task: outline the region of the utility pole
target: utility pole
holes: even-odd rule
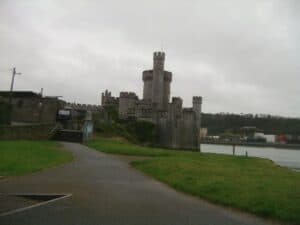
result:
[[[13,69],[11,84],[10,91],[9,101],[10,109],[10,123],[12,120],[12,110],[13,108],[12,104],[13,94],[13,90],[15,75],[21,75],[21,73],[17,73],[16,70],[15,66]]]
[[[10,91],[10,95],[9,102],[11,106],[12,104],[13,90],[14,83],[15,75],[21,75],[21,73],[17,73],[16,70],[15,66],[13,69],[13,71],[11,83]]]

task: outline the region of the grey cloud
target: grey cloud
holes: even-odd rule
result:
[[[281,0],[179,1],[175,0],[171,1],[140,1],[136,0],[124,1],[69,1],[65,0],[45,1],[30,0],[26,1],[2,0],[0,4],[0,74],[1,78],[0,89],[8,89],[11,74],[2,72],[14,65],[25,74],[17,78],[16,89],[29,89],[38,90],[43,86],[47,95],[63,95],[66,100],[98,104],[100,100],[100,92],[107,88],[117,95],[119,91],[132,90],[142,95],[141,71],[152,67],[152,52],[162,48],[166,53],[166,68],[174,73],[172,88],[172,95],[183,96],[185,105],[191,105],[192,95],[203,95],[205,100],[203,106],[204,112],[234,112],[267,113],[299,117],[300,105],[299,95],[300,67],[299,61],[300,55],[299,0]]]

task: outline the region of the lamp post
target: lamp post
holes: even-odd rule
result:
[[[11,84],[10,91],[9,101],[10,111],[10,125],[12,122],[12,111],[13,107],[12,104],[13,94],[13,90],[15,75],[21,75],[21,73],[17,73],[16,70],[15,66],[13,69]]]

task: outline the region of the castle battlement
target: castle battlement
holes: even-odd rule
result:
[[[203,104],[202,103],[202,97],[200,96],[193,96],[193,103]]]
[[[133,92],[120,92],[120,98],[125,98],[138,99],[138,96]]]
[[[172,97],[172,103],[177,104],[182,104],[183,101],[182,100],[180,97]]]
[[[102,107],[98,105],[86,104],[71,103],[67,103],[65,106],[65,108],[68,108],[76,110],[92,111],[98,111],[102,109]]]
[[[165,58],[165,53],[163,52],[157,51],[159,52],[154,52],[153,54],[153,58],[154,60],[159,59],[164,60]]]

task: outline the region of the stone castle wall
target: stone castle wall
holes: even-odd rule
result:
[[[118,111],[119,109],[119,115],[120,119],[126,119],[136,117],[136,110],[138,98],[136,94],[132,92],[121,92],[119,98],[119,106]]]

